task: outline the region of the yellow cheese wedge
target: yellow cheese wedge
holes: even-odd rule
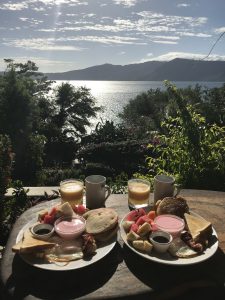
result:
[[[188,230],[192,236],[192,237],[195,242],[205,242],[209,237],[212,233],[212,224],[206,220],[200,217],[199,217],[185,213],[185,219],[187,224]]]

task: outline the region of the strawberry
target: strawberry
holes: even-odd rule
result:
[[[132,221],[136,222],[139,217],[146,215],[146,213],[144,209],[142,208],[134,210],[133,210],[129,212],[126,218],[127,221]]]
[[[54,217],[55,219],[55,216],[57,212],[57,211],[56,207],[53,207],[49,213],[49,215]]]
[[[80,215],[83,215],[86,211],[86,207],[84,205],[80,204],[79,205],[75,205],[73,208],[74,212]]]
[[[132,231],[136,233],[137,233],[139,226],[135,223],[131,225],[130,231]]]
[[[44,217],[44,223],[47,224],[52,224],[53,226],[54,220],[54,216],[52,216],[48,214],[47,213]]]

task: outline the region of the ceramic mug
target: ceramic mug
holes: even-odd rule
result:
[[[105,177],[101,175],[91,175],[85,178],[86,202],[86,204],[87,208],[92,209],[100,208],[105,206],[105,202],[111,193],[109,186],[106,185],[106,177]]]
[[[159,200],[160,200],[166,197],[171,197],[176,196],[178,195],[180,191],[180,187],[176,184],[175,183],[175,178],[171,176],[169,176],[162,174],[163,175],[159,175],[155,176],[154,181],[154,204]]]

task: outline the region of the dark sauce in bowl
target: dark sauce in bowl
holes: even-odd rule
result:
[[[35,231],[35,234],[40,235],[44,235],[50,233],[50,230],[46,228],[41,228],[43,229],[37,229],[39,230]]]
[[[155,242],[160,243],[168,243],[169,241],[169,239],[163,236],[154,236],[153,239]]]

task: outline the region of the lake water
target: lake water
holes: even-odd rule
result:
[[[99,114],[97,119],[92,121],[94,127],[100,119],[113,121],[112,120],[116,123],[120,122],[118,115],[122,110],[125,105],[130,101],[128,100],[135,98],[137,95],[150,89],[160,88],[161,90],[165,90],[164,82],[160,81],[80,81],[77,80],[73,81],[66,81],[75,86],[75,87],[84,86],[90,89],[91,93],[96,99],[96,104],[103,107],[104,111]],[[198,84],[208,88],[219,87],[223,86],[223,82],[173,82],[178,88],[182,88],[190,86],[194,86]],[[59,80],[55,82],[54,86],[58,85],[64,81]]]

